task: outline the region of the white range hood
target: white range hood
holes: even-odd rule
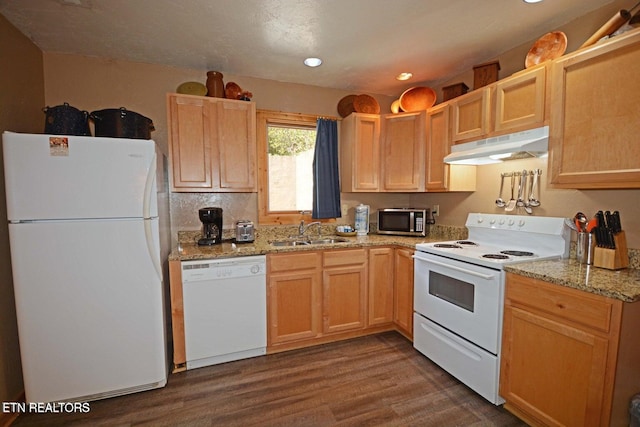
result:
[[[478,165],[497,163],[507,160],[519,159],[533,157],[541,157],[546,155],[548,151],[549,126],[544,126],[539,128],[506,135],[497,136],[467,143],[459,144],[452,146],[451,153],[444,158],[444,163],[455,164]]]

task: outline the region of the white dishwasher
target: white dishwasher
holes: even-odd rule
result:
[[[182,271],[186,364],[187,370],[266,354],[266,255],[211,260],[183,261],[181,265]]]

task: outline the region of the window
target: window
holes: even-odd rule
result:
[[[258,189],[259,224],[297,224],[301,220],[311,220],[313,185],[312,165],[314,153],[317,116],[313,115],[267,111],[257,111],[257,137],[259,182]]]

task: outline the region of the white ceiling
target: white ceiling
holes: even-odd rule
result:
[[[0,12],[43,51],[103,57],[205,70],[217,70],[231,74],[342,89],[350,91],[395,95],[408,84],[393,79],[399,72],[408,71],[415,73],[410,85],[435,86],[450,76],[460,74],[509,50],[530,41],[613,0],[547,0],[537,4],[527,4],[520,0],[0,0]],[[311,69],[301,63],[306,56],[319,56],[325,61],[319,68]]]

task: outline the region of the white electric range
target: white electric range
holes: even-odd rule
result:
[[[568,257],[571,231],[565,224],[564,218],[471,213],[467,218],[468,239],[462,240],[417,244],[414,259],[414,347],[495,405],[505,402],[498,393],[501,336],[505,281],[504,266],[512,263]]]

